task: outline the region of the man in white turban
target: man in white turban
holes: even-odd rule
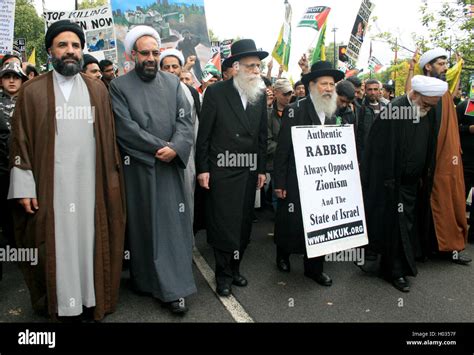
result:
[[[132,284],[136,292],[149,294],[161,301],[175,314],[184,314],[187,310],[184,298],[196,292],[192,269],[192,250],[193,236],[189,202],[186,196],[186,187],[184,181],[184,170],[188,163],[194,138],[193,126],[190,113],[190,106],[177,76],[163,71],[158,71],[160,52],[160,40],[158,34],[153,28],[145,26],[137,26],[128,33],[125,40],[126,49],[135,62],[135,69],[113,80],[110,85],[110,93],[116,121],[117,140],[123,158],[127,204],[127,233],[130,249],[130,269]]]
[[[465,215],[465,190],[459,131],[456,112],[451,93],[447,91],[437,105],[435,119],[436,162],[433,168],[434,175],[433,186],[427,184],[425,194],[431,194],[431,201],[425,208],[429,215],[429,222],[425,227],[422,245],[423,253],[425,257],[435,256],[449,259],[458,264],[467,265],[473,260],[464,252],[467,236],[467,221]],[[447,52],[441,48],[435,48],[424,53],[418,61],[425,77],[436,78],[446,81],[446,74],[448,70]]]
[[[367,249],[365,264],[361,266],[362,271],[377,272],[401,292],[407,292],[411,289],[406,276],[416,276],[417,272],[415,258],[419,256],[420,230],[427,222],[419,217],[420,205],[429,203],[429,194],[423,196],[419,194],[421,186],[432,185],[432,168],[435,157],[435,118],[433,109],[448,89],[447,83],[435,78],[415,76],[412,81],[412,90],[406,95],[394,99],[381,113],[373,123],[369,136],[367,149],[361,163],[361,171],[369,241]]]

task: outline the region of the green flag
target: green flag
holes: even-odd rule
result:
[[[290,57],[291,41],[291,19],[292,11],[291,6],[286,0],[285,3],[286,10],[285,17],[285,21],[282,26],[280,32],[277,42],[273,50],[272,55],[281,66],[283,66],[284,70],[288,72],[288,66]]]
[[[313,52],[311,59],[311,65],[318,61],[322,60],[326,60],[325,49],[324,43],[325,41],[326,24],[325,22],[321,30],[317,44]]]

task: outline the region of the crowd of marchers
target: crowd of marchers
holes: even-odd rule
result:
[[[44,41],[54,69],[42,74],[13,54],[2,58],[0,105],[0,212],[3,242],[14,248],[38,248],[39,263],[19,262],[35,312],[60,322],[99,320],[116,310],[125,250],[128,255],[132,290],[155,298],[176,315],[188,312],[186,298],[197,291],[192,268],[194,235],[203,228],[214,251],[216,292],[221,297],[231,296],[233,287],[245,287],[250,283],[240,270],[250,238],[257,194],[274,210],[275,218],[274,234],[276,266],[281,272],[290,272],[290,254],[304,255],[304,275],[321,285],[330,287],[334,281],[324,270],[324,257],[308,258],[297,175],[291,127],[305,125],[353,125],[363,194],[369,242],[365,249],[365,261],[358,266],[364,271],[384,278],[403,293],[411,290],[408,277],[417,275],[417,263],[437,258],[468,266],[472,259],[464,252],[467,242],[474,239],[466,217],[466,198],[474,183],[474,118],[465,113],[469,98],[457,104],[446,83],[447,52],[436,47],[412,62],[405,95],[395,97],[393,84],[348,77],[324,60],[309,65],[305,55],[300,59],[301,79],[294,84],[282,77],[272,78],[272,61],[265,76],[261,73],[262,61],[269,53],[258,49],[251,38],[233,42],[230,56],[222,62],[222,72],[209,70],[198,84],[195,75],[196,58],[185,58],[179,49],[161,50],[160,36],[153,28],[139,25],[129,30],[125,39],[125,50],[136,66],[119,77],[115,63],[83,53],[85,38],[81,27],[69,21],[59,21],[49,26]],[[221,158],[233,155],[256,157],[251,166],[226,163]],[[389,115],[395,111],[414,115],[394,120]],[[413,75],[416,64],[422,69],[424,75]]]

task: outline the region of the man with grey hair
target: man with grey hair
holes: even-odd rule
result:
[[[214,247],[215,262],[216,292],[221,296],[228,297],[231,293],[231,285],[242,287],[247,286],[248,280],[240,274],[240,264],[250,239],[256,190],[263,187],[265,180],[265,161],[267,145],[267,122],[266,99],[264,92],[265,87],[260,76],[261,60],[268,56],[267,52],[257,50],[255,43],[249,38],[232,43],[230,57],[226,59],[225,66],[232,65],[236,72],[232,79],[220,82],[208,87],[204,100],[198,134],[196,153],[196,162],[199,185],[207,190],[206,211],[206,225],[208,242]]]
[[[160,38],[156,30],[147,26],[136,26],[127,33],[125,40],[126,52],[135,60],[135,69],[122,76],[115,79],[110,83],[110,91],[117,129],[117,139],[124,163],[125,184],[127,200],[127,234],[130,247],[130,271],[133,288],[139,293],[150,294],[159,300],[174,314],[184,315],[187,310],[185,297],[197,292],[192,270],[192,252],[193,236],[189,202],[186,197],[186,187],[184,181],[184,170],[188,163],[194,136],[189,104],[178,77],[167,72],[158,70],[160,51]]]
[[[284,113],[274,160],[275,193],[279,199],[277,209],[275,229],[275,242],[277,247],[276,260],[278,269],[284,272],[290,272],[290,265],[289,258],[290,254],[304,254],[304,275],[324,286],[332,286],[332,279],[323,270],[324,256],[309,259],[306,252],[304,231],[299,191],[291,131],[292,126],[336,124],[336,118],[335,114],[337,107],[336,100],[335,83],[344,78],[344,73],[338,70],[332,69],[331,63],[326,61],[319,61],[312,65],[311,71],[303,76],[302,81],[309,89],[310,95],[290,105]]]
[[[284,110],[290,103],[293,92],[292,85],[288,79],[277,79],[273,87],[275,101],[272,107],[268,109],[268,135],[267,158],[267,173],[273,176],[273,161],[278,141],[278,137],[280,129]],[[272,194],[272,202],[275,212],[277,207],[277,199],[274,191]],[[271,176],[271,178],[273,187],[273,179]]]

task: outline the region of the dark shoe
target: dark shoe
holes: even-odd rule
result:
[[[82,322],[88,323],[92,323],[95,322],[94,317],[94,307],[86,308],[88,307],[83,307],[83,313],[81,314],[81,318]]]
[[[405,277],[401,277],[392,280],[392,285],[400,291],[403,292],[409,292],[410,290],[410,286],[408,281]]]
[[[319,284],[323,286],[331,286],[332,284],[332,279],[326,273],[322,272],[322,273],[314,275],[306,273],[304,274],[305,276],[310,278],[317,282]]]
[[[231,291],[231,287],[229,286],[217,286],[216,289],[217,294],[220,296],[224,297],[228,297],[230,296],[232,292]]]
[[[233,278],[232,284],[239,287],[244,287],[248,285],[248,282],[246,278],[239,274],[238,275],[234,275]]]
[[[183,315],[188,312],[188,307],[187,309],[185,299],[182,299],[174,301],[164,303],[165,307],[169,309],[171,313],[179,315]]]
[[[290,272],[290,264],[289,260],[281,259],[279,260],[277,260],[277,267],[280,271],[285,272]]]
[[[472,258],[462,252],[454,252],[452,255],[451,259],[454,263],[462,265],[467,265],[471,263],[472,262]]]

